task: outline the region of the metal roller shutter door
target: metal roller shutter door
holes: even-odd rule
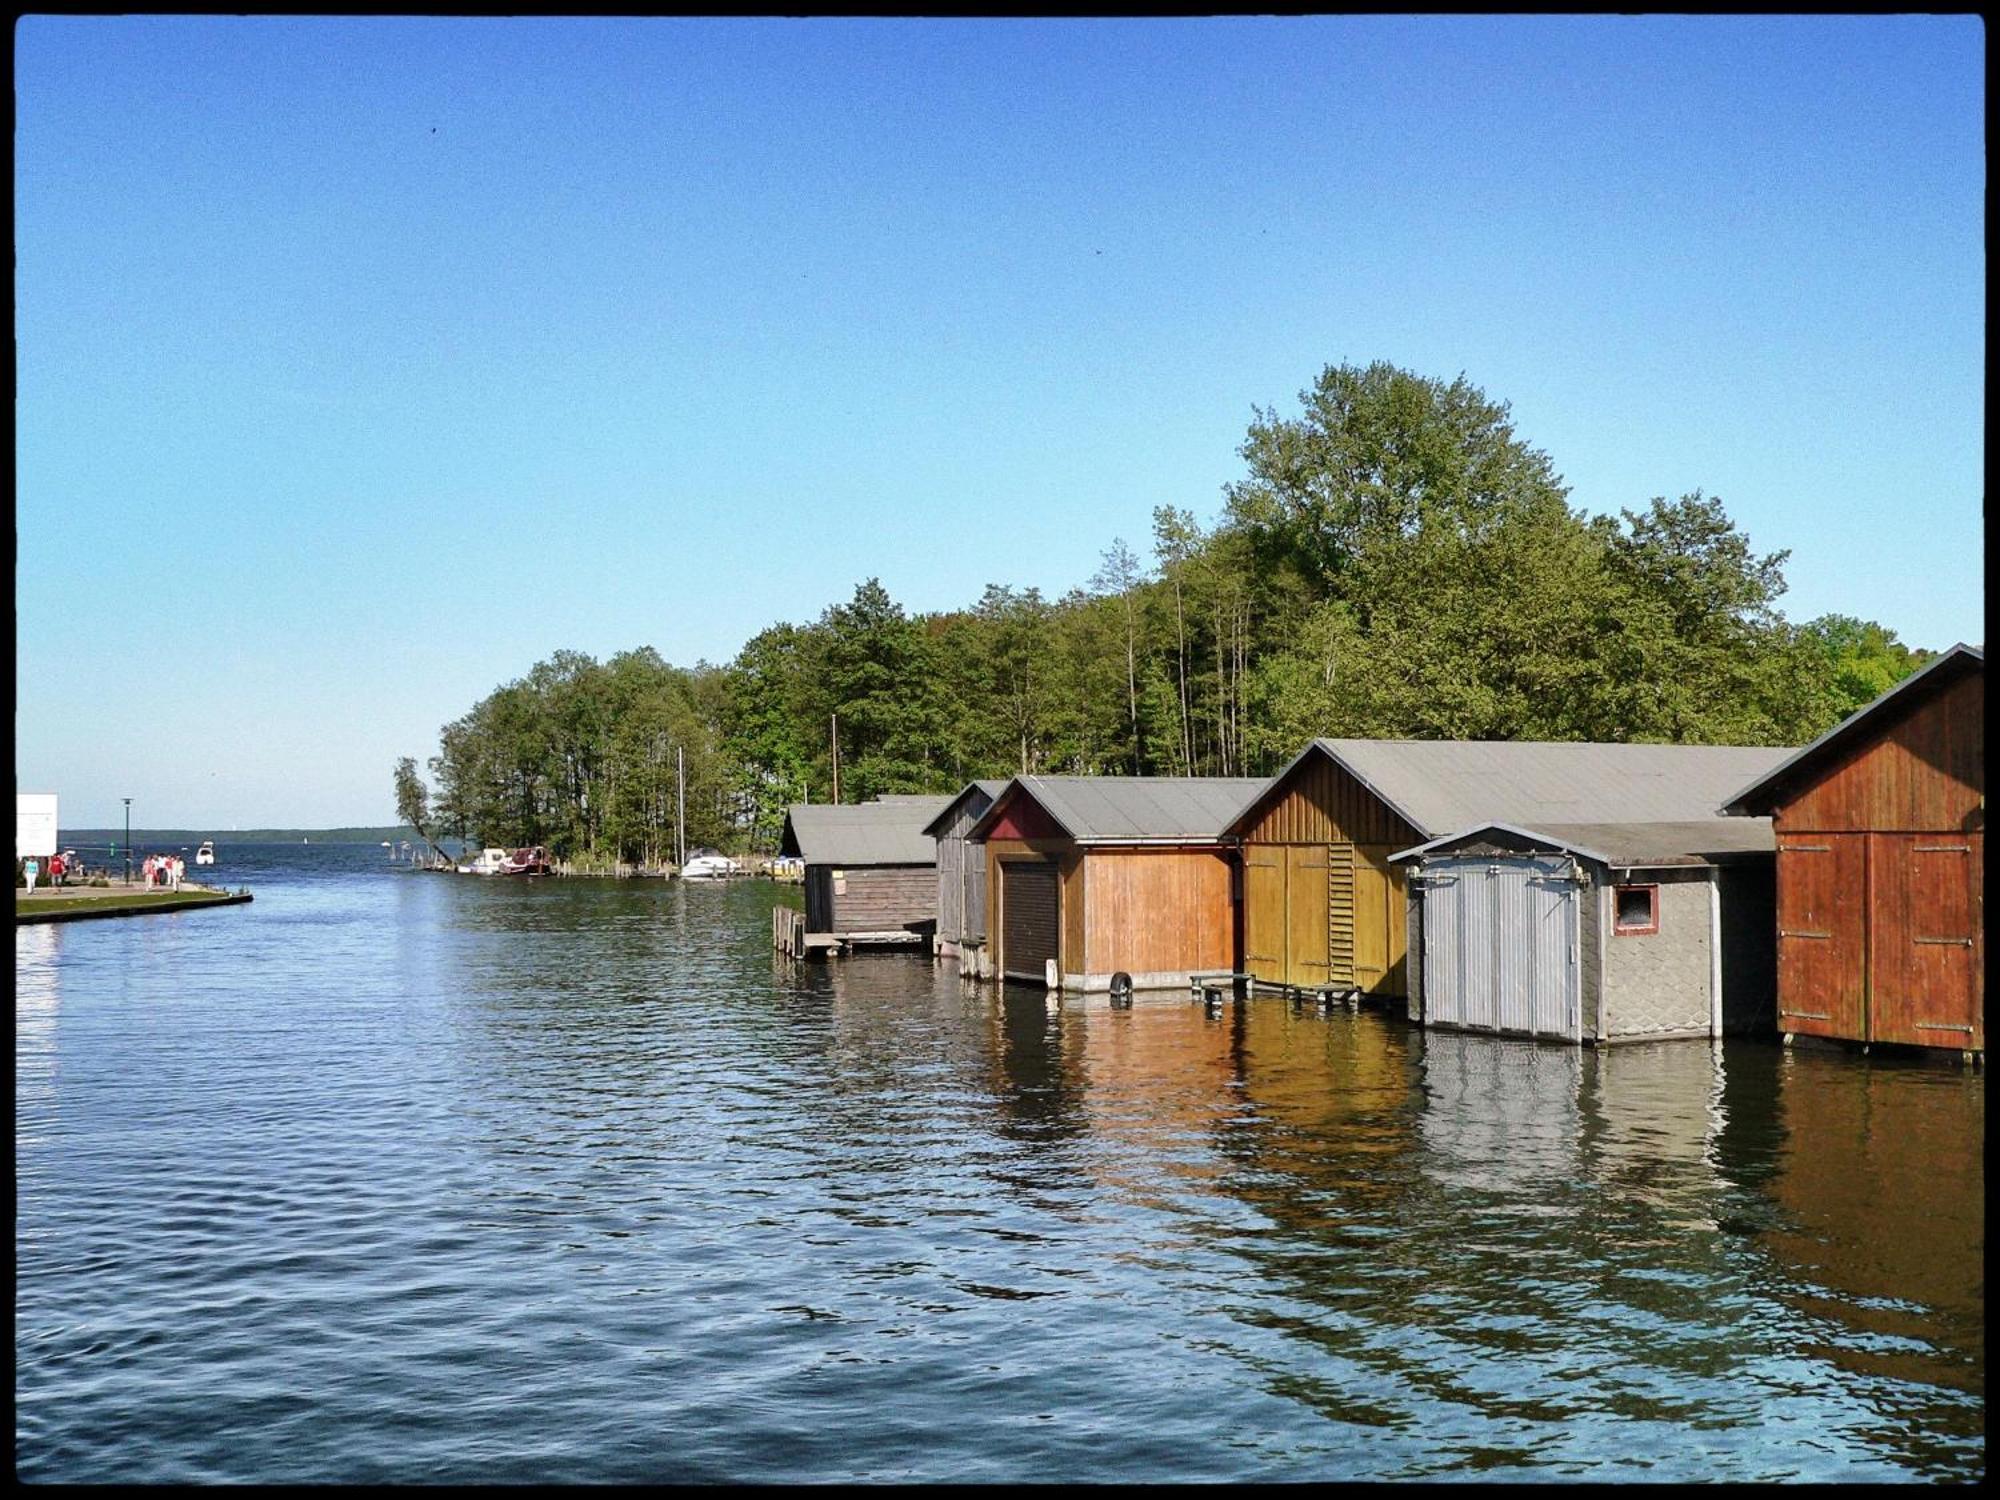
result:
[[[1046,961],[1058,958],[1059,910],[1057,866],[1051,862],[1007,862],[1002,864],[1003,961],[1006,975],[1038,982],[1044,980]]]

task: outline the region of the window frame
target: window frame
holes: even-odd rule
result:
[[[1660,888],[1657,882],[1630,882],[1612,885],[1612,928],[1614,936],[1637,936],[1658,934],[1660,922]],[[1650,906],[1649,920],[1646,925],[1628,924],[1619,915],[1619,895],[1628,891],[1642,891],[1647,892]]]

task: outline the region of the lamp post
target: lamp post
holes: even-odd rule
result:
[[[130,807],[133,799],[128,796],[123,798],[125,813],[125,884],[130,885],[132,876],[132,868],[130,832]]]

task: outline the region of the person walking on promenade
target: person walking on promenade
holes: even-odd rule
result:
[[[28,895],[33,895],[40,870],[38,859],[29,856],[24,862],[23,866],[26,890]]]
[[[179,890],[182,877],[182,861],[178,855],[169,855],[168,860],[168,877],[169,889],[176,892]]]
[[[143,881],[146,887],[150,888],[154,885],[155,856],[148,855],[144,859],[141,866]]]
[[[51,888],[58,888],[63,884],[64,862],[60,854],[51,855],[48,865]]]

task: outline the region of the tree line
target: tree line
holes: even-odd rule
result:
[[[1058,596],[994,583],[967,609],[911,615],[871,577],[809,624],[774,623],[723,666],[674,667],[648,647],[598,660],[561,650],[442,728],[427,786],[408,757],[397,766],[398,814],[423,831],[505,845],[540,844],[582,867],[659,866],[679,834],[675,751],[685,757],[687,846],[772,849],[788,804],[832,799],[837,726],[841,801],[892,793],[955,791],[973,777],[1043,774],[1263,775],[1277,769],[1313,735],[1785,745],[1805,743],[1930,659],[1878,624],[1836,614],[1794,625],[1778,610],[1787,551],[1758,555],[1716,498],[1697,492],[1604,517],[1576,509],[1548,456],[1516,436],[1507,408],[1461,378],[1446,382],[1380,363],[1326,367],[1292,415],[1258,409],[1240,451],[1246,466],[1211,525],[1172,505],[1156,508],[1145,554],[1116,538],[1088,583]]]

